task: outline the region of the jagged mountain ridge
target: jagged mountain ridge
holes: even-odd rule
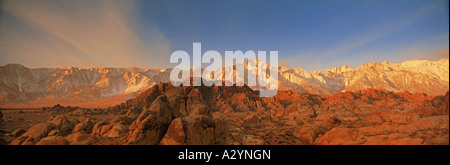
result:
[[[280,73],[283,78],[279,79],[285,83],[293,83],[302,87],[307,91],[300,92],[309,92],[317,94],[326,94],[324,95],[334,94],[345,91],[350,91],[373,88],[397,92],[406,91],[413,93],[417,92],[421,93],[425,93],[429,95],[443,95],[449,88],[449,59],[442,59],[437,61],[419,60],[413,60],[400,63],[390,63],[386,62],[380,63],[375,62],[365,64],[359,67],[353,69],[345,65],[342,67],[337,67],[321,71],[308,72],[300,68],[288,69],[281,69]],[[288,86],[284,89],[291,89],[291,86]]]
[[[128,96],[116,101],[119,103],[134,96],[160,82],[168,82],[171,69],[109,68],[92,68],[86,69],[73,67],[59,68],[39,68],[31,69],[18,64],[8,64],[0,67],[0,105],[33,101],[43,102],[47,100],[63,99],[67,102],[82,102],[99,100],[124,95]],[[279,67],[278,75],[279,83],[279,90],[291,90],[299,92],[323,95],[328,95],[346,91],[352,91],[373,88],[397,92],[407,91],[411,93],[421,92],[431,95],[442,95],[449,90],[449,59],[442,59],[437,61],[419,60],[412,60],[399,63],[390,63],[386,62],[380,63],[368,63],[356,68],[351,68],[346,65],[325,70],[309,72],[301,68],[291,68]],[[246,72],[257,73],[256,68],[248,67],[246,60],[245,64],[237,64],[246,66]],[[232,69],[232,65],[221,70]],[[234,74],[224,75],[226,78]]]
[[[411,60],[400,63],[376,62],[364,64],[361,66],[353,69],[344,64],[342,67],[334,67],[326,70],[309,72],[300,67],[294,68],[278,67],[279,90],[291,90],[304,93],[308,93],[324,95],[328,95],[335,94],[340,92],[367,89],[372,88],[389,90],[387,91],[400,92],[407,91],[411,93],[419,92],[420,93],[425,93],[429,95],[443,95],[449,88],[449,59],[442,59],[437,61],[419,60]],[[225,79],[232,80],[234,74],[238,75],[235,84],[244,83],[244,81],[238,72],[234,73],[229,71],[237,66],[230,66],[215,71],[220,71]],[[253,67],[258,59],[247,60],[244,64],[236,64],[245,67],[245,74],[253,74],[257,73],[257,68]]]
[[[28,101],[38,99],[52,99],[62,98],[76,102],[95,100],[122,95],[130,95],[134,96],[143,91],[160,82],[165,82],[169,81],[169,76],[170,72],[165,69],[150,69],[128,68],[91,68],[87,69],[71,67],[59,68],[39,68],[33,69],[27,68],[19,64],[8,64],[0,67],[0,96],[2,102],[13,102]]]

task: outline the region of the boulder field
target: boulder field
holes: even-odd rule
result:
[[[105,144],[116,145],[449,145],[449,92],[444,96],[429,96],[423,93],[395,92],[376,89],[369,89],[343,92],[332,95],[318,95],[302,93],[291,91],[279,91],[275,97],[263,98],[258,96],[258,92],[246,86],[175,87],[168,83],[160,83],[147,90],[136,97],[118,105],[102,109],[94,109],[66,107],[60,105],[44,108],[42,112],[53,115],[48,121],[35,124],[26,129],[19,129],[2,135],[11,137],[10,145],[101,145]]]

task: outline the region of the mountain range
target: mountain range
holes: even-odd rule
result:
[[[0,107],[31,107],[46,106],[55,104],[78,105],[89,107],[105,107],[117,104],[133,97],[156,84],[170,81],[170,73],[173,68],[153,69],[129,68],[91,68],[87,69],[74,67],[56,68],[28,68],[19,64],[7,64],[0,67]],[[400,63],[376,62],[364,64],[356,68],[351,68],[346,65],[325,70],[309,72],[300,67],[294,68],[278,67],[279,90],[290,90],[298,92],[322,95],[330,95],[346,91],[352,91],[373,88],[396,92],[407,91],[411,93],[417,92],[432,95],[444,95],[449,89],[449,58],[434,61],[424,60],[411,60]],[[244,65],[247,72],[256,73],[255,69],[246,65],[253,59],[237,65]],[[222,71],[233,68],[235,66],[227,66]],[[223,77],[234,76],[230,74]]]

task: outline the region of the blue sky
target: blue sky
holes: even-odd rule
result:
[[[411,59],[433,59],[448,58],[449,40],[449,0],[443,0],[296,0],[266,1],[256,0],[202,1],[131,1],[126,5],[114,3],[96,4],[100,6],[109,6],[104,12],[95,14],[100,15],[104,14],[117,16],[105,21],[105,25],[92,27],[88,26],[67,31],[57,27],[59,18],[45,17],[28,18],[31,14],[23,14],[13,5],[2,5],[1,26],[8,24],[0,34],[13,33],[37,33],[39,37],[30,38],[24,37],[20,42],[36,41],[43,36],[54,35],[62,39],[69,44],[60,46],[61,52],[65,50],[73,52],[70,57],[73,65],[88,67],[103,65],[114,66],[164,67],[168,65],[170,53],[176,50],[185,50],[191,54],[192,42],[201,42],[203,51],[216,50],[224,54],[225,50],[279,51],[280,65],[292,67],[302,67],[309,71],[325,69],[346,64],[354,68],[369,62],[399,62]],[[98,30],[103,33],[102,28],[109,29],[118,22],[123,23],[125,28],[114,30],[106,36],[117,34],[124,29],[133,37],[122,36],[110,38],[108,42],[121,39],[120,43],[111,43],[111,47],[123,47],[123,50],[118,48],[115,52],[121,52],[128,55],[116,55],[106,62],[100,59],[109,51],[91,51],[87,49],[104,48],[106,45],[83,45],[85,39],[101,42],[102,35],[95,38],[86,37],[73,40],[67,38],[73,37],[66,34],[74,32],[82,34],[87,30],[77,30],[103,27]],[[5,44],[0,46],[9,48],[1,52],[2,63],[16,62],[27,63],[12,57],[18,48]],[[35,5],[29,8],[37,8],[35,12],[64,12],[72,6],[58,3],[52,7]],[[66,19],[79,18],[86,20],[85,24],[90,24],[90,17],[79,13],[92,11],[75,9],[66,15]],[[27,64],[34,66],[54,66],[70,64],[70,61],[43,65],[35,61]],[[88,2],[75,5],[79,8],[93,6]],[[51,47],[56,41],[40,45],[42,47]],[[0,36],[0,44],[10,38]],[[130,49],[131,45],[136,45],[136,41],[140,43],[140,47]],[[50,20],[44,23],[33,21],[33,19]],[[131,58],[136,59],[125,62],[119,58]],[[11,21],[19,25],[8,27]],[[54,34],[47,34],[49,31],[62,31]],[[34,25],[38,28],[33,32],[29,32]],[[47,31],[46,33],[35,32],[40,30]],[[47,24],[56,24],[55,28]],[[43,7],[47,10],[37,10]],[[55,54],[63,54],[58,52],[51,52]]]

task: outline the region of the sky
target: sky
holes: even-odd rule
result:
[[[279,65],[289,67],[301,67],[309,71],[326,69],[346,64],[354,68],[368,62],[398,62],[417,59],[435,60],[449,57],[449,0],[283,0],[275,1],[253,0],[229,0],[225,1],[209,0],[184,1],[180,0],[135,1],[91,0],[66,1],[16,0],[2,0],[0,7],[0,65],[11,63],[19,63],[31,68],[42,67],[64,67],[68,66],[85,67],[138,67],[147,68],[170,67],[174,65],[169,63],[170,54],[177,50],[185,50],[192,56],[192,43],[202,42],[202,51],[215,50],[224,55],[224,51],[278,51]]]

